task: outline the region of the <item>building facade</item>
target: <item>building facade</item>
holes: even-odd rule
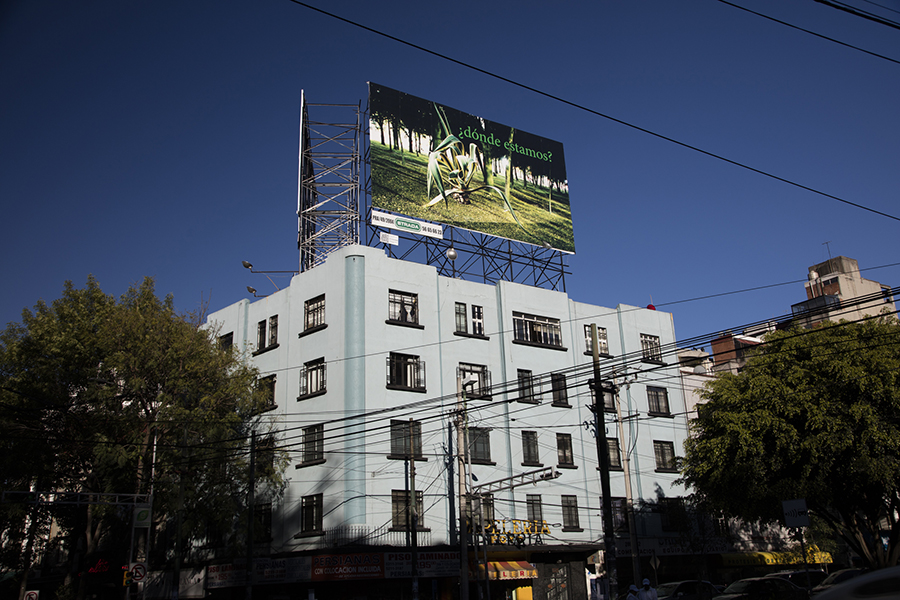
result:
[[[638,542],[646,559],[678,544],[666,544],[665,507],[683,495],[675,463],[687,434],[686,406],[678,374],[673,318],[669,313],[623,305],[607,308],[576,302],[563,293],[504,281],[492,285],[439,276],[433,267],[390,258],[376,248],[349,245],[330,256],[325,264],[295,276],[289,287],[252,302],[244,300],[209,315],[208,324],[260,369],[261,381],[272,393],[272,406],[264,416],[278,423],[277,447],[290,451],[289,483],[282,497],[269,500],[261,489],[256,502],[270,541],[257,547],[256,594],[284,594],[279,585],[290,580],[297,597],[329,597],[344,585],[358,598],[395,597],[418,581],[422,598],[458,596],[460,579],[492,587],[491,596],[523,598],[584,597],[586,564],[602,547],[603,536],[598,448],[591,410],[594,372],[591,325],[597,328],[606,425],[600,448],[609,450],[613,520],[621,540],[622,583],[630,583],[624,467],[627,461],[634,504],[654,507],[637,525]],[[466,560],[460,561],[459,496],[468,518]],[[265,576],[266,560],[278,561],[273,578]],[[223,590],[239,581],[220,574]]]

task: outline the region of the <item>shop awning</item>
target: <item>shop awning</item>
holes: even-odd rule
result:
[[[489,579],[496,580],[529,579],[537,578],[538,576],[536,567],[527,561],[492,561],[488,563],[488,569]],[[476,567],[478,577],[484,578],[484,564],[478,564]]]

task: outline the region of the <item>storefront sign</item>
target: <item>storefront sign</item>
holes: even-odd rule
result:
[[[546,520],[541,522],[524,520],[505,519],[486,521],[482,538],[483,542],[489,545],[543,545],[542,536],[551,533]]]

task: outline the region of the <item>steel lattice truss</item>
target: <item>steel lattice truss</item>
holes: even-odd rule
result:
[[[300,270],[305,271],[323,263],[330,254],[342,247],[359,243],[360,152],[359,148],[361,111],[359,105],[309,104],[302,98],[301,109],[298,196],[298,247],[300,251]],[[309,115],[309,107],[319,118],[332,117],[326,120],[312,120]]]
[[[492,284],[502,280],[558,291],[565,291],[565,275],[569,272],[565,263],[565,252],[479,233],[442,224],[445,238],[439,239],[409,234],[377,226],[371,225],[371,211],[366,217],[367,227],[366,246],[383,247],[388,255],[403,260],[417,260],[436,267],[439,275]],[[396,247],[382,242],[380,238],[383,232],[390,233],[412,244],[402,252],[397,252]],[[450,248],[456,249],[457,257],[451,261],[446,254]]]

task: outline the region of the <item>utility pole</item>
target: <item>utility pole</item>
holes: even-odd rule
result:
[[[247,550],[246,571],[245,579],[246,585],[246,600],[252,600],[253,582],[253,563],[254,531],[255,505],[255,462],[256,440],[256,433],[254,430],[251,435],[250,452],[249,477],[248,504]]]
[[[641,570],[640,555],[634,513],[630,472],[630,460],[628,451],[625,443],[624,428],[618,384],[614,377],[613,390],[618,422],[620,450],[622,454],[626,499],[626,513],[631,549],[633,576],[634,582],[641,581]]]
[[[468,546],[467,542],[468,534],[466,507],[467,493],[466,480],[465,457],[468,450],[465,444],[465,436],[466,416],[465,399],[462,378],[457,373],[457,451],[459,483],[459,529],[460,551],[460,585],[459,600],[469,600],[468,561]]]
[[[417,568],[418,509],[417,504],[415,481],[415,475],[416,473],[415,464],[416,455],[415,448],[414,421],[411,417],[409,420],[409,449],[410,471],[410,502],[412,553],[411,559],[412,577],[412,600],[419,600],[419,584]]]
[[[591,324],[592,353],[595,388],[593,409],[595,423],[597,451],[600,468],[602,499],[604,539],[604,559],[609,587],[609,598],[618,599],[617,558],[613,525],[609,471],[610,467],[609,460],[608,446],[605,433],[604,412],[604,407],[602,403],[602,392],[597,329],[595,324]]]

